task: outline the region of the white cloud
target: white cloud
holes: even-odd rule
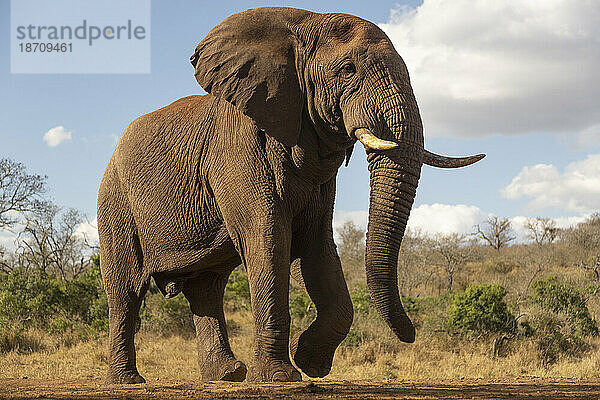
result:
[[[418,229],[427,234],[443,233],[445,234],[454,232],[465,233],[472,233],[474,225],[487,218],[487,214],[483,213],[478,207],[463,205],[449,205],[436,203],[431,205],[423,205],[412,209],[408,223],[408,228]],[[355,223],[360,229],[366,229],[368,220],[368,212],[363,210],[353,211],[335,211],[334,218],[334,228],[340,227],[345,221],[349,220]]]
[[[562,174],[554,165],[540,164],[525,167],[513,178],[512,182],[500,191],[501,195],[508,199],[519,199],[523,197],[533,198],[527,205],[527,210],[538,212],[548,207],[555,207],[567,212],[588,213],[600,210],[600,154],[588,155],[585,160],[568,164]]]
[[[76,233],[85,240],[88,244],[92,245],[97,246],[99,242],[97,223],[97,216],[90,222],[83,222],[79,224],[76,230]]]
[[[489,0],[424,0],[423,4],[415,9],[403,6],[392,11],[389,23],[379,25],[389,36],[408,66],[414,90],[419,102],[427,134],[431,136],[473,136],[495,134],[517,134],[533,132],[583,132],[600,123],[600,76],[600,25],[597,20],[600,9],[600,1],[538,0],[501,1]]]
[[[412,210],[409,218],[408,225],[409,228],[421,230],[424,234],[433,234],[440,233],[444,234],[457,233],[467,234],[473,232],[474,225],[487,218],[488,215],[475,206],[460,205],[451,205],[435,203],[431,205],[421,205]]]
[[[363,210],[351,211],[345,211],[335,210],[333,218],[333,226],[335,231],[342,226],[346,221],[352,221],[357,227],[366,231],[368,219],[368,212]]]
[[[16,240],[17,236],[12,232],[7,230],[0,230],[0,250],[4,249],[12,251],[16,248]]]
[[[57,126],[49,130],[44,134],[43,139],[47,144],[48,146],[52,147],[56,147],[64,141],[72,139],[72,131],[66,131],[63,126]]]

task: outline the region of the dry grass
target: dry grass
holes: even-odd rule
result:
[[[399,345],[400,350],[396,353],[380,352],[377,342],[370,342],[350,351],[337,352],[331,379],[380,379],[384,378],[417,380],[426,379],[446,379],[477,378],[488,379],[524,376],[549,377],[595,378],[600,376],[600,351],[596,343],[595,349],[580,360],[561,360],[548,369],[542,368],[536,360],[536,354],[533,345],[529,343],[518,344],[508,356],[494,359],[490,355],[490,347],[482,344],[466,345],[456,348],[434,339],[424,339],[410,345]]]
[[[415,344],[403,344],[393,340],[382,324],[373,328],[373,332],[382,336],[366,342],[357,347],[345,347],[338,349],[331,374],[326,378],[331,380],[400,379],[420,380],[424,379],[503,378],[520,376],[590,378],[600,377],[600,339],[593,339],[592,344],[593,349],[581,359],[564,359],[547,369],[541,368],[537,361],[534,345],[526,341],[513,344],[509,356],[494,359],[490,355],[490,343],[460,341],[455,343],[452,339],[420,336]],[[24,354],[13,352],[0,355],[0,378],[20,378],[24,377],[46,379],[102,379],[107,367],[107,338],[103,337],[69,346],[57,345],[60,341],[37,331],[29,331],[29,337],[39,342],[45,350]],[[138,353],[138,368],[148,381],[163,380],[179,380],[194,381],[200,377],[197,365],[195,340],[176,335],[162,336],[142,331],[136,337]],[[231,336],[232,347],[238,357],[248,363],[252,360],[252,330],[251,317],[248,312],[240,311],[230,315],[231,325],[236,327]]]

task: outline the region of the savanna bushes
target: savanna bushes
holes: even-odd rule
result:
[[[93,337],[107,330],[108,323],[107,300],[100,283],[100,274],[97,256],[92,268],[74,279],[65,280],[42,271],[28,270],[17,268],[6,274],[0,275],[0,351],[31,351],[43,347],[41,343],[34,343],[33,336],[27,333],[33,329],[40,330],[57,337],[57,344],[70,344]]]
[[[403,248],[404,255],[418,261],[428,260],[423,266],[428,272],[418,271],[412,283],[411,294],[403,296],[403,305],[417,328],[419,340],[438,342],[461,349],[468,343],[481,343],[488,347],[490,358],[507,356],[522,343],[534,343],[536,358],[541,366],[549,366],[563,358],[576,358],[585,355],[592,347],[589,340],[598,335],[598,327],[588,304],[596,305],[596,296],[600,287],[594,280],[593,271],[567,264],[529,270],[529,278],[517,280],[512,275],[523,272],[529,260],[516,257],[523,250],[513,246],[497,251],[479,247],[462,251],[471,254],[470,262],[455,267],[454,283],[457,287],[449,291],[447,261],[434,245],[429,255],[423,242],[436,239],[408,237],[409,250]],[[107,300],[101,284],[99,257],[91,258],[89,269],[70,279],[35,269],[17,268],[6,274],[0,274],[0,351],[30,352],[50,347],[65,346],[106,335],[108,324]],[[365,284],[362,265],[354,258],[360,250],[352,252],[352,260],[345,264],[356,319],[340,351],[355,354],[354,359],[372,363],[379,351],[395,354],[400,351],[399,344],[375,311]],[[158,336],[178,335],[190,339],[194,336],[192,316],[187,302],[182,294],[166,300],[153,283],[144,300],[140,314],[140,329]],[[225,307],[228,315],[237,314],[247,315],[246,320],[251,323],[250,295],[247,274],[240,267],[230,275],[225,294]],[[307,327],[316,315],[315,307],[303,290],[292,280],[289,302],[293,333]],[[233,318],[228,320],[233,336],[240,326]],[[50,344],[39,340],[40,332],[52,339]],[[346,236],[356,241],[360,236],[355,234]],[[362,358],[355,352],[366,350]],[[474,283],[487,280],[495,283]],[[436,265],[436,254],[441,258]],[[523,280],[528,285],[523,290]],[[463,245],[479,246],[471,243]]]
[[[491,218],[478,226],[470,239],[467,235],[428,236],[421,233],[408,231],[402,244],[399,262],[399,286],[404,306],[417,328],[418,340],[440,341],[460,352],[469,343],[480,343],[489,348],[489,357],[507,357],[527,345],[533,345],[532,356],[541,367],[547,368],[562,359],[576,360],[587,354],[592,348],[598,333],[596,318],[600,309],[598,296],[600,283],[600,214],[594,214],[574,228],[559,230],[550,218],[529,219],[526,224],[530,240],[529,244],[512,244],[514,237],[509,220],[501,218]],[[339,238],[343,243],[338,247],[355,306],[356,317],[348,341],[357,344],[371,336],[379,343],[386,342],[388,334],[372,310],[368,296],[360,297],[357,293],[365,293],[363,265],[356,262],[356,254],[364,254],[364,232],[348,222]],[[346,256],[345,249],[357,248]],[[472,238],[481,237],[480,242]]]
[[[374,376],[399,376],[400,355],[412,352],[416,362],[402,365],[412,368],[428,360],[434,365],[443,362],[442,356],[455,363],[461,353],[498,365],[520,356],[519,362],[528,361],[547,371],[562,362],[577,363],[596,350],[599,333],[597,322],[600,306],[600,215],[595,214],[575,227],[560,231],[550,219],[538,218],[527,221],[530,243],[515,244],[509,220],[502,218],[491,218],[475,227],[473,235],[429,235],[408,231],[401,246],[398,268],[398,283],[404,307],[417,328],[417,343],[409,346],[399,343],[375,311],[365,285],[364,260],[364,232],[348,221],[339,231],[338,247],[355,312],[354,323],[338,354],[346,371],[361,365],[362,374],[373,365],[379,368]],[[14,250],[0,249],[0,353],[29,353],[41,350],[52,351],[90,340],[104,341],[108,328],[108,304],[101,282],[98,256],[78,229],[84,218],[74,210],[62,210],[44,199],[45,177],[28,174],[22,164],[0,159],[0,173],[11,178],[0,182],[0,229],[10,228],[20,234]],[[192,315],[183,294],[166,300],[152,282],[141,308],[139,329],[147,336],[164,338],[181,337],[189,341],[194,335]],[[227,284],[224,301],[231,340],[244,352],[251,348],[251,308],[247,273],[239,267],[231,275]],[[316,309],[302,288],[292,280],[289,302],[293,333],[307,327],[316,315]],[[339,369],[336,376],[346,376]],[[435,367],[429,374],[437,374]]]

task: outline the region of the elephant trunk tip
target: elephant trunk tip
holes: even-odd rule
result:
[[[376,304],[376,308],[384,320],[399,340],[406,343],[414,343],[416,336],[416,330],[412,322],[404,310],[400,302],[394,306],[390,305],[389,307],[377,307],[381,304]]]
[[[400,341],[407,343],[414,343],[416,338],[416,331],[414,326],[406,314],[399,323],[395,324],[394,326],[390,325],[393,332],[396,335]]]

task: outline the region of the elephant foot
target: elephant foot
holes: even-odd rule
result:
[[[201,368],[202,381],[217,381],[219,380],[224,381],[241,382],[245,380],[247,372],[247,367],[243,362],[233,359],[235,360],[228,360],[222,363],[212,363],[209,368]]]
[[[255,359],[248,373],[248,381],[257,382],[286,382],[301,381],[302,379],[300,372],[293,367],[290,362],[273,361],[269,362],[261,361]]]
[[[320,340],[314,340],[312,335],[307,330],[296,334],[292,339],[291,344],[291,351],[292,357],[296,365],[307,375],[314,378],[322,378],[329,374],[332,366],[334,354],[340,341],[336,341],[335,344],[323,342],[324,337],[321,337]]]
[[[145,383],[146,381],[136,370],[130,371],[132,370],[127,370],[123,371],[109,371],[105,379],[104,384],[134,384]]]

